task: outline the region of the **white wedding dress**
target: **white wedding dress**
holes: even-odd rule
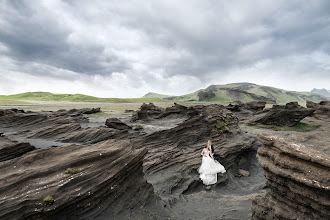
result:
[[[202,156],[202,163],[198,170],[199,174],[200,174],[200,178],[203,182],[204,185],[208,185],[215,184],[217,181],[217,173],[225,173],[226,171],[223,165],[222,165],[217,161],[212,159],[210,155],[210,151],[203,150],[207,157]]]

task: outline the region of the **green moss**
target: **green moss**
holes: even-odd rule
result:
[[[68,174],[75,174],[80,172],[81,171],[80,168],[67,168],[67,170],[63,173]]]
[[[43,200],[44,203],[48,205],[50,205],[54,203],[54,198],[52,196],[48,195],[49,196],[46,196]]]
[[[228,126],[230,123],[230,121],[229,120],[225,120],[223,121],[217,120],[216,124],[216,128],[219,133],[231,132]]]

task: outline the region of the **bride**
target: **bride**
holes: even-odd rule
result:
[[[210,143],[209,142],[203,150],[202,149],[201,155],[203,156],[202,161],[202,163],[198,170],[199,174],[200,174],[200,178],[203,182],[204,185],[208,185],[215,184],[217,181],[217,173],[222,172],[220,173],[225,173],[226,171],[225,169],[218,161],[214,160],[214,158],[211,149]]]

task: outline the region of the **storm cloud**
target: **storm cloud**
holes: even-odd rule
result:
[[[127,1],[58,1],[52,0],[38,1],[0,0],[0,94],[11,94],[29,91],[47,91],[61,93],[81,93],[103,97],[139,97],[150,91],[174,95],[184,94],[214,84],[220,84],[244,81],[272,86],[290,90],[306,91],[315,88],[329,88],[330,72],[330,2],[325,0],[305,1],[270,1],[266,0],[252,1]]]

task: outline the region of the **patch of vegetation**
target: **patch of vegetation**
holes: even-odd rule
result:
[[[72,102],[104,102],[121,103],[125,103],[148,102],[167,102],[170,100],[166,100],[162,98],[99,98],[97,97],[80,94],[55,94],[47,92],[28,92],[24,93],[12,95],[3,96],[5,95],[0,96],[0,100],[6,100],[7,102],[11,99],[10,104],[14,101],[18,101],[23,102],[28,100],[29,101],[49,101]]]
[[[54,198],[50,195],[46,196],[43,200],[43,201],[46,205],[50,205],[54,203]]]
[[[3,106],[9,106],[24,105],[32,105],[32,103],[20,100],[17,100],[7,99],[0,96],[0,105]]]
[[[306,132],[311,131],[320,127],[320,125],[311,125],[307,123],[301,122],[300,122],[295,126],[291,127],[285,126],[267,125],[260,124],[252,125],[250,126],[257,126],[255,127],[270,129],[276,131],[291,131]]]
[[[75,174],[80,172],[82,170],[79,168],[67,168],[67,170],[63,173],[66,174]]]
[[[218,120],[216,123],[216,128],[219,133],[231,132],[228,126],[230,123],[230,121],[222,121]]]

